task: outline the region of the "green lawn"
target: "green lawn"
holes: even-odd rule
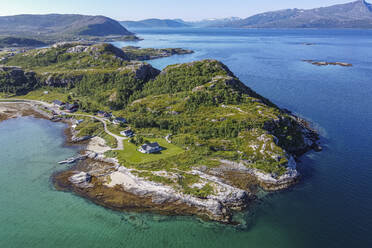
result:
[[[124,140],[124,151],[117,151],[119,161],[123,163],[127,162],[137,164],[152,162],[157,160],[169,158],[176,155],[180,154],[185,151],[176,145],[170,144],[164,139],[151,139],[147,138],[148,141],[153,142],[158,142],[161,147],[166,148],[159,153],[155,154],[144,154],[138,151],[137,152],[138,147],[126,140]]]

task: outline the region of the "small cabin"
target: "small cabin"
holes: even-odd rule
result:
[[[162,149],[158,143],[156,142],[152,143],[147,143],[141,146],[138,150],[139,151],[142,153],[147,154],[156,153],[161,151]]]

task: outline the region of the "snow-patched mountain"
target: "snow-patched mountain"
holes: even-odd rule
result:
[[[144,19],[146,20],[136,21],[121,21],[120,24],[127,28],[131,29],[132,28],[176,28],[189,27],[189,25],[182,20],[180,19],[175,20],[169,19]]]
[[[354,2],[307,10],[301,9],[289,9],[263,13],[230,23],[219,25],[221,27],[252,28],[372,28],[372,5],[363,0],[359,0]]]
[[[229,25],[235,22],[241,21],[242,19],[238,17],[229,17],[227,18],[216,18],[206,19],[198,21],[186,22],[188,24],[195,27],[215,27]]]

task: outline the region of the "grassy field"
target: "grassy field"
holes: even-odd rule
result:
[[[13,97],[15,98],[19,98],[33,100],[38,100],[51,103],[52,102],[55,100],[57,100],[66,101],[67,99],[68,94],[67,90],[63,89],[49,88],[45,88],[41,89],[38,89],[30,92],[26,95],[20,96],[22,97],[16,96]],[[48,94],[44,94],[45,91],[48,91]]]
[[[122,142],[124,142],[124,151],[117,151],[119,161],[123,164],[126,162],[137,164],[151,162],[172,157],[182,153],[184,150],[177,146],[172,144],[167,143],[164,139],[147,139],[148,141],[153,142],[158,142],[160,146],[165,149],[159,153],[155,154],[142,154],[141,152],[137,151],[138,147],[126,140]]]

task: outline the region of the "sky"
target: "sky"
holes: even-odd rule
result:
[[[181,18],[189,21],[213,18],[221,18],[234,16],[244,18],[258,13],[289,8],[304,8],[306,9],[350,2],[354,0],[0,0],[1,5],[0,12],[1,16],[21,14],[45,14],[50,13],[73,14],[104,15],[119,20],[138,20],[150,18],[171,19]]]

